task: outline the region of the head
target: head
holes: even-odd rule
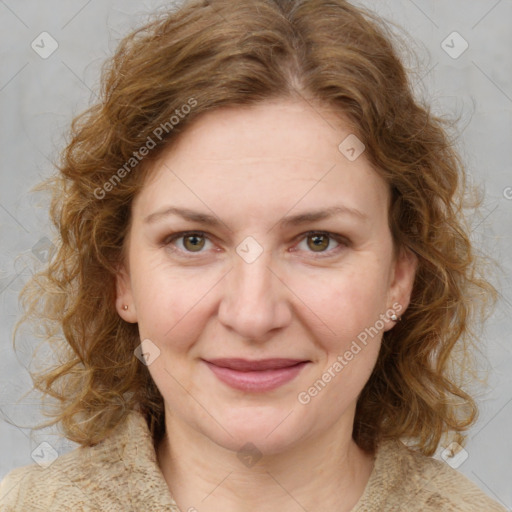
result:
[[[73,122],[71,141],[63,154],[59,175],[49,182],[54,191],[51,216],[60,233],[59,249],[39,279],[46,279],[42,302],[35,281],[24,291],[30,315],[38,309],[49,324],[61,326],[68,347],[67,364],[39,376],[35,385],[61,400],[57,416],[70,439],[87,445],[101,441],[131,408],[143,411],[157,443],[163,432],[165,407],[188,425],[227,445],[232,441],[185,392],[209,404],[221,424],[231,425],[236,444],[259,435],[270,452],[335,425],[342,415],[353,415],[353,438],[361,448],[371,451],[381,438],[411,437],[425,454],[432,454],[445,430],[462,431],[476,419],[476,406],[448,372],[454,347],[470,339],[472,308],[467,298],[492,288],[474,275],[475,258],[460,213],[460,191],[465,189],[464,170],[440,120],[415,99],[389,30],[370,13],[341,0],[218,2],[189,2],[126,37],[104,71],[101,101]],[[224,357],[262,358],[287,357],[308,361],[297,378],[272,392],[245,398],[215,380],[203,360]],[[284,222],[288,217],[336,206],[346,210],[331,217],[300,224]],[[173,206],[209,215],[215,223],[156,214]],[[133,351],[146,339],[160,352],[150,365],[142,364]],[[292,408],[292,419],[265,442],[263,437]],[[186,230],[197,235],[187,240],[170,236]],[[335,239],[307,230],[338,235]]]
[[[393,314],[400,315],[408,307],[417,259],[409,250],[397,254],[388,221],[390,194],[387,184],[362,155],[351,161],[339,149],[340,142],[350,136],[353,130],[327,107],[295,99],[280,98],[251,106],[216,109],[202,116],[153,164],[141,191],[132,204],[129,229],[125,241],[125,258],[117,277],[117,312],[127,322],[136,324],[148,358],[148,370],[163,397],[168,415],[235,451],[250,440],[264,453],[271,453],[334,428],[351,437],[356,401],[370,376],[378,356],[382,333],[394,328]],[[276,389],[248,392],[219,381],[206,362],[222,358],[254,360],[282,358],[307,362],[296,377]],[[210,221],[187,219],[168,208],[180,209],[211,217]],[[329,217],[305,220],[307,213],[340,209]],[[323,381],[331,368],[332,381]],[[301,223],[291,221],[292,217],[304,217]]]

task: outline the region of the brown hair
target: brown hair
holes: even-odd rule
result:
[[[472,369],[468,358],[479,311],[483,320],[487,298],[495,299],[495,288],[478,273],[480,263],[469,240],[470,230],[463,214],[467,175],[448,133],[449,122],[435,115],[416,98],[390,29],[377,15],[341,0],[296,0],[204,1],[192,0],[171,11],[163,12],[122,40],[114,56],[104,64],[100,100],[72,121],[71,138],[58,163],[59,173],[37,188],[52,190],[51,219],[58,230],[57,249],[46,267],[37,273],[21,292],[25,313],[19,322],[40,322],[45,339],[54,345],[61,363],[34,375],[34,387],[55,400],[51,424],[60,423],[67,438],[86,446],[98,443],[134,408],[144,413],[156,443],[164,432],[163,399],[144,365],[133,354],[140,341],[137,325],[124,322],[115,309],[115,275],[122,257],[132,203],[155,159],[203,113],[225,106],[248,106],[271,99],[293,97],[330,108],[349,120],[366,147],[365,156],[391,187],[389,224],[396,247],[415,252],[419,261],[410,304],[400,323],[384,334],[377,364],[358,400],[353,435],[359,447],[372,452],[381,438],[409,437],[425,455],[433,454],[445,432],[463,432],[475,421],[478,407],[456,378],[456,370]]]

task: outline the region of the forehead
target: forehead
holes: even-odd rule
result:
[[[324,159],[330,162],[335,158],[342,156],[337,146],[352,132],[347,121],[327,106],[288,99],[279,99],[265,102],[251,106],[236,106],[214,110],[203,114],[187,130],[167,154],[184,155],[200,158],[221,159],[254,159],[263,160],[271,158],[286,159],[299,159],[318,161]]]
[[[177,142],[160,156],[148,173],[148,178],[137,201],[138,208],[145,212],[169,202],[183,206],[212,206],[214,213],[218,210],[258,215],[263,211],[279,214],[292,208],[318,207],[330,202],[364,210],[370,214],[379,216],[386,213],[389,188],[368,162],[363,153],[355,160],[347,158],[343,141],[356,137],[349,124],[329,108],[291,100],[281,100],[263,103],[249,107],[234,107],[218,109],[204,114],[182,133]]]

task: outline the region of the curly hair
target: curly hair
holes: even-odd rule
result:
[[[57,231],[54,241],[56,248],[47,265],[33,276],[20,293],[24,313],[16,326],[28,320],[44,329],[42,335],[59,357],[59,363],[32,374],[34,387],[53,403],[46,426],[58,423],[67,438],[84,446],[98,444],[134,409],[143,412],[156,444],[165,432],[163,399],[146,368],[133,354],[140,341],[138,327],[122,320],[115,309],[115,276],[125,255],[125,238],[130,224],[131,206],[156,158],[174,143],[201,114],[222,107],[251,106],[270,99],[293,98],[328,107],[348,121],[366,146],[365,157],[390,186],[389,224],[395,248],[410,250],[419,258],[410,304],[400,323],[384,334],[377,363],[357,402],[352,438],[362,449],[372,452],[383,438],[410,438],[424,455],[433,455],[445,433],[454,432],[463,443],[465,431],[477,420],[478,408],[461,378],[470,372],[477,334],[473,328],[485,320],[487,307],[496,300],[496,289],[482,273],[484,260],[470,242],[471,229],[463,211],[470,192],[466,171],[449,133],[450,120],[433,114],[424,101],[415,98],[413,83],[400,54],[397,39],[388,23],[374,13],[341,0],[293,0],[207,1],[191,0],[158,14],[124,38],[102,69],[100,99],[71,122],[70,139],[61,154],[56,173],[35,189],[51,191],[50,218]]]

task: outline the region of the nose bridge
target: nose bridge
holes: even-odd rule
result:
[[[264,250],[254,260],[254,251],[251,258],[247,257],[243,250],[247,245],[240,244],[242,251],[238,247],[237,254],[233,254],[233,270],[227,275],[228,283],[219,308],[219,318],[221,322],[235,330],[243,337],[253,339],[264,337],[267,332],[278,327],[283,327],[290,318],[290,313],[285,303],[284,286],[274,274],[272,267],[272,254]]]
[[[270,254],[265,252],[253,261],[248,261],[243,258],[237,258],[235,265],[235,276],[237,280],[234,287],[241,293],[241,298],[243,298],[245,303],[250,302],[252,298],[255,302],[271,298],[273,286],[272,284],[273,274],[269,269],[272,263]]]

